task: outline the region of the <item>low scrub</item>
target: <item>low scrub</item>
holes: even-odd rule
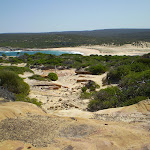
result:
[[[58,77],[56,73],[50,73],[49,72],[48,77],[50,80],[54,81],[58,80]]]
[[[23,79],[18,76],[15,72],[11,71],[2,70],[4,71],[0,72],[0,86],[2,86],[7,89],[11,92],[12,92],[16,94],[22,93],[26,95],[28,95],[28,94],[30,90],[29,85],[23,81]]]
[[[107,75],[107,79],[109,84],[112,83],[116,83],[120,81],[118,80],[120,80],[125,76],[129,74],[131,72],[130,67],[131,66],[125,65],[121,66],[120,66],[116,68],[111,69]]]
[[[88,71],[89,71],[94,75],[98,75],[106,72],[107,71],[106,67],[100,64],[97,65],[93,66],[90,66],[88,69]]]
[[[33,73],[33,71],[27,67],[23,67],[11,66],[0,66],[0,70],[2,73],[3,70],[6,71],[4,70],[8,71],[12,71],[16,73],[17,74],[23,74],[25,72],[29,72]]]
[[[42,103],[42,102],[37,100],[36,98],[32,98],[32,99],[27,96],[26,96],[23,94],[16,94],[15,97],[16,97],[16,101],[21,101],[31,103],[37,105],[39,107],[41,107]]]
[[[91,80],[89,81],[88,82],[85,86],[85,88],[89,89],[89,91],[94,91],[99,88],[101,87],[93,81]]]
[[[80,98],[83,99],[90,99],[93,95],[96,89],[100,88],[100,86],[93,81],[91,80],[86,84],[85,84],[84,88],[83,86],[81,90],[82,92]]]
[[[95,111],[103,109],[111,108],[116,107],[118,106],[118,102],[120,94],[120,91],[118,87],[113,87],[109,88],[103,89],[98,92],[95,93],[93,97],[88,106],[88,109],[91,111]]]
[[[28,84],[23,81],[23,79],[18,76],[15,72],[11,71],[3,70],[4,71],[0,72],[0,86],[4,87],[6,89],[11,92],[15,94],[15,100],[18,101],[22,101],[32,103],[38,106],[41,106],[42,104],[43,103],[39,102],[35,99],[30,99],[27,95],[29,94],[30,88]]]
[[[146,70],[146,71],[134,73],[133,72],[122,78],[118,86],[116,87],[112,87],[100,90],[101,91],[95,92],[95,93],[91,99],[92,99],[89,104],[87,108],[91,111],[95,111],[103,109],[112,108],[118,107],[131,105],[136,103],[142,100],[144,100],[148,98],[150,98],[150,70]]]
[[[35,74],[30,77],[29,78],[29,79],[33,79],[41,81],[51,80],[49,78],[45,78],[39,75]]]
[[[80,96],[81,99],[90,99],[92,97],[92,93],[90,92],[82,92]]]

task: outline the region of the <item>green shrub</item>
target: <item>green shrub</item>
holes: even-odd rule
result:
[[[133,73],[126,76],[120,81],[119,85],[121,88],[123,93],[126,93],[127,99],[135,98],[137,96],[143,96],[150,97],[150,70],[148,70],[138,73]]]
[[[54,81],[58,80],[58,77],[56,73],[50,73],[49,72],[48,77],[50,80]]]
[[[107,68],[106,70],[106,67],[100,64],[94,66],[90,66],[88,69],[88,71],[89,71],[94,75],[98,75],[106,72]]]
[[[16,94],[15,97],[16,97],[16,101],[20,101],[32,103],[40,107],[41,107],[42,103],[43,102],[39,101],[35,98],[30,99],[30,98],[23,94]]]
[[[143,100],[146,100],[147,98],[148,97],[141,96],[137,96],[137,97],[130,99],[123,103],[123,106],[127,106],[135,104]]]
[[[122,80],[120,79],[127,75],[131,72],[130,67],[131,66],[123,65],[125,66],[120,66],[109,71],[109,74],[108,72],[107,77],[108,83],[115,83],[120,81],[118,80]]]
[[[34,74],[36,75],[31,75],[33,76],[29,77],[29,79],[33,79],[41,81],[45,81],[49,79],[47,78],[41,77],[40,75]]]
[[[82,92],[86,92],[87,88],[88,87],[83,87],[81,88]]]
[[[137,72],[141,72],[149,69],[148,65],[141,63],[135,63],[131,64],[131,71]]]
[[[41,106],[42,104],[43,103],[39,102],[35,99],[31,99],[28,97],[26,96],[29,94],[30,88],[28,84],[23,81],[23,79],[18,76],[15,72],[3,70],[3,72],[0,72],[0,86],[2,86],[10,91],[10,92],[15,93],[15,100],[18,101],[22,101],[32,103],[38,105],[36,106]]]
[[[146,71],[134,73],[133,71],[131,74],[129,74],[123,78],[121,80],[118,86],[119,87],[114,87],[103,89],[98,92],[95,92],[88,106],[88,109],[91,111],[95,111],[103,109],[116,107],[125,106],[131,105],[136,103],[142,100],[144,100],[150,97],[150,70],[146,70]]]
[[[91,80],[84,86],[91,91],[95,91],[97,89],[101,87],[93,81]]]
[[[118,105],[118,100],[120,99],[119,95],[120,97],[120,91],[118,87],[111,87],[109,88],[103,89],[98,92],[95,92],[94,97],[93,95],[93,100],[91,100],[88,106],[88,109],[91,111],[95,111],[103,109],[117,107]]]
[[[8,71],[12,71],[16,73],[17,74],[23,74],[25,72],[29,72],[33,73],[34,72],[27,67],[23,67],[11,66],[0,66],[0,71],[7,70]]]
[[[90,99],[92,95],[92,93],[87,92],[83,92],[82,94],[81,92],[80,98],[83,99]]]
[[[29,85],[23,81],[23,79],[21,78],[15,73],[11,71],[2,70],[4,71],[0,72],[0,86],[4,86],[3,87],[8,89],[10,91],[17,94],[22,93],[26,95],[29,93],[30,89]]]
[[[82,86],[82,90],[81,88],[82,92],[80,98],[83,99],[90,99],[93,95],[94,94],[96,89],[100,87],[99,85],[94,82],[95,81],[90,80],[83,88]],[[89,92],[86,91],[89,90]]]
[[[150,81],[150,70],[147,70],[142,72],[138,73],[140,72],[130,74],[124,77],[120,82],[119,86],[122,87],[129,87],[130,86],[139,87],[139,85],[144,85],[142,84],[149,83]]]

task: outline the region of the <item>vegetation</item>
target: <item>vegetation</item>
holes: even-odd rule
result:
[[[109,88],[103,89],[98,92],[95,93],[93,97],[93,100],[91,100],[88,106],[88,109],[91,111],[95,111],[108,108],[117,107],[118,107],[118,103],[119,101],[118,99],[120,95],[120,91],[118,87],[113,87]]]
[[[4,87],[5,88],[11,92],[14,93],[17,101],[23,101],[32,103],[38,105],[36,106],[41,106],[42,103],[37,101],[36,99],[30,99],[27,95],[29,94],[30,88],[28,84],[23,81],[23,79],[18,76],[15,72],[11,71],[8,70],[13,68],[9,67],[3,67],[5,68],[1,67],[4,68],[0,70],[0,86]],[[15,71],[18,73],[17,71],[19,70],[20,71],[19,69],[16,71],[16,68]]]
[[[93,81],[90,80],[87,84],[86,83],[84,87],[82,87],[81,91],[82,89],[82,92],[80,98],[83,99],[90,99],[93,95],[95,92],[95,90],[100,88],[100,86]]]
[[[85,88],[86,88],[90,91],[95,91],[95,90],[100,88],[100,86],[93,81],[91,80],[89,81],[88,82],[85,86]]]
[[[90,98],[91,100],[88,107],[89,110],[92,111],[109,108],[130,105],[138,102],[142,100],[150,97],[150,53],[142,56],[101,56],[95,55],[87,56],[68,54],[64,54],[60,56],[56,56],[52,55],[37,53],[38,54],[30,55],[26,54],[16,57],[9,57],[6,59],[2,59],[6,57],[3,53],[3,57],[0,58],[0,62],[15,64],[22,63],[27,63],[27,67],[16,67],[12,66],[8,67],[0,66],[0,85],[12,92],[16,94],[16,100],[27,101],[35,104],[39,106],[42,104],[35,99],[31,99],[27,96],[29,92],[29,87],[17,74],[23,74],[25,71],[32,72],[28,67],[33,68],[46,69],[55,68],[55,66],[62,68],[69,68],[84,69],[91,72],[95,75],[101,74],[107,71],[108,72],[107,77],[104,81],[106,85],[107,84],[117,83],[118,86],[104,89],[97,91],[98,86],[93,82],[88,83],[85,87],[82,88],[81,98]],[[50,33],[20,34],[0,34],[0,47],[37,48],[64,47],[70,47],[84,45],[99,45],[103,44],[112,45],[134,44],[136,46],[141,46],[141,41],[150,42],[150,29],[115,29],[111,30],[97,30],[93,31],[71,32]],[[56,81],[58,78],[57,74],[51,72],[48,76],[50,80]],[[38,75],[34,75],[30,78],[38,80],[46,80]]]
[[[131,69],[129,65],[121,65],[123,66],[119,66],[115,68],[111,69],[107,75],[107,79],[109,83],[115,83],[122,79],[123,77],[130,73]]]
[[[103,89],[98,92],[93,96],[93,100],[91,100],[89,105],[88,107],[90,111],[94,111],[102,109],[111,108],[115,107],[126,106],[137,103],[138,102],[142,100],[146,99],[150,97],[150,70],[146,70],[146,71],[131,73],[127,75],[121,79],[118,86],[116,87],[114,87]]]
[[[6,71],[4,70],[0,72],[0,86],[2,86],[7,89],[11,92],[15,93],[16,94],[20,94],[20,93],[25,95],[29,95],[28,94],[30,90],[29,85],[23,81],[23,79],[21,78],[15,73],[11,71]]]
[[[50,73],[49,72],[48,77],[50,80],[54,81],[58,80],[58,77],[56,73]]]
[[[32,103],[40,107],[41,107],[42,103],[42,102],[37,100],[36,98],[32,98],[32,99],[27,96],[25,96],[22,94],[16,94],[16,101],[21,101],[25,102]]]
[[[80,98],[83,99],[90,99],[92,97],[92,93],[90,92],[83,92],[82,94],[81,92]]]
[[[0,66],[0,70],[1,72],[4,71],[12,71],[16,73],[17,74],[23,74],[25,72],[29,72],[33,73],[33,71],[27,67],[23,67],[11,66]]]
[[[30,77],[29,78],[29,79],[33,79],[41,81],[45,81],[50,79],[49,78],[45,78],[39,75],[35,74]]]
[[[103,73],[106,72],[107,68],[106,70],[106,67],[100,64],[94,66],[90,66],[87,70],[88,70],[94,75],[98,75]]]
[[[65,54],[57,56],[46,54],[36,53],[38,54],[30,55],[26,54],[15,58],[8,58],[7,62],[14,63],[18,62],[23,62],[27,63],[30,68],[34,68],[35,67],[41,69],[54,69],[56,65],[58,69],[59,68],[74,68],[79,69],[81,68],[90,71],[94,74],[99,74],[103,73],[107,71],[108,72],[107,77],[104,82],[107,84],[117,83],[118,86],[105,89],[97,91],[98,89],[97,85],[92,82],[88,83],[85,87],[82,88],[81,98],[87,98],[91,99],[88,108],[90,111],[94,111],[102,109],[111,108],[130,105],[150,97],[150,54],[148,54],[141,56],[100,56],[96,55],[86,56],[69,54]],[[49,78],[52,80],[57,80],[58,78],[56,74],[51,75],[50,72]],[[20,73],[24,71],[16,71],[13,67],[8,69],[17,73]],[[44,79],[36,75],[32,77],[40,80]],[[0,67],[0,69],[7,71],[6,67]],[[1,63],[6,61],[1,59]]]
[[[0,47],[4,47],[9,46],[13,47],[26,48],[41,48],[60,47],[70,47],[84,45],[93,45],[110,44],[121,45],[135,42],[137,46],[138,45],[138,41],[150,41],[150,30],[148,29],[109,29],[105,30],[86,31],[74,32],[66,32],[46,33],[26,33],[18,34],[0,34]]]

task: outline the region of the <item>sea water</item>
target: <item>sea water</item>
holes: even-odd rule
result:
[[[56,55],[56,56],[64,54],[83,54],[79,52],[75,52],[61,51],[53,51],[49,50],[51,51],[46,50],[40,51],[36,50],[38,51],[28,51],[18,50],[16,51],[0,51],[0,55],[1,57],[3,53],[4,54],[7,56],[20,56],[26,53],[30,55],[40,52],[40,53],[49,54]]]

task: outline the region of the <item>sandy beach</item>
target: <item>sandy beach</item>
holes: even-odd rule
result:
[[[103,55],[101,56],[108,55],[113,55],[111,56],[117,55],[121,56],[126,55],[130,56],[141,55],[145,54],[150,53],[150,47],[137,47],[130,44],[125,44],[127,45],[119,46],[110,46],[94,45],[88,46],[72,47],[55,48],[38,49],[27,49],[30,50],[42,50],[40,51],[44,50],[61,51],[65,51],[66,53],[66,51],[75,53],[85,55],[83,56],[96,55]]]
[[[148,46],[147,47],[141,46],[135,46],[130,44],[126,44],[121,46],[110,45],[92,45],[88,46],[70,47],[52,48],[26,48],[22,49],[16,48],[12,48],[12,49],[4,47],[0,47],[0,51],[18,51],[16,52],[23,51],[59,51],[70,52],[74,54],[80,54],[85,56],[96,55],[101,55],[103,56],[108,55],[112,55],[112,56],[116,55],[121,56],[125,55],[130,56],[142,55],[145,54],[150,53],[150,43],[146,45]]]

